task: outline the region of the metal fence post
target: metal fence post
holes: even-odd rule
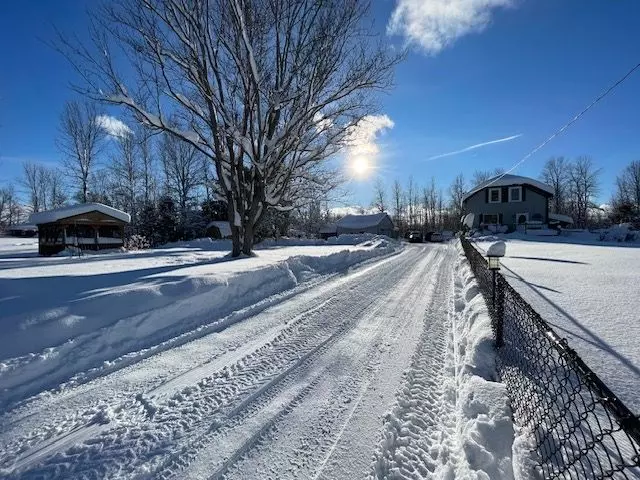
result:
[[[492,308],[495,313],[496,303],[496,270],[491,269],[492,275]]]
[[[503,334],[504,322],[504,303],[505,289],[503,284],[504,280],[501,276],[496,279],[496,272],[494,272],[494,312],[496,324],[496,346],[499,348],[504,345],[504,338]]]

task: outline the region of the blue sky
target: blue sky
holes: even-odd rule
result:
[[[418,184],[426,184],[433,175],[444,190],[459,172],[470,174],[477,169],[509,168],[640,60],[639,2],[632,0],[607,1],[587,0],[454,0],[451,5],[464,6],[455,17],[438,8],[445,0],[374,0],[373,15],[383,31],[396,11],[395,34],[385,38],[398,47],[409,45],[409,55],[396,71],[395,87],[381,99],[380,114],[386,115],[394,125],[376,133],[378,175],[389,185],[396,178],[405,183],[411,174]],[[84,10],[92,2],[77,0],[35,1],[0,3],[0,43],[2,50],[0,85],[0,185],[18,178],[22,159],[54,163],[60,158],[55,145],[59,115],[66,101],[75,95],[67,86],[76,76],[64,59],[43,42],[53,37],[52,24],[82,36],[87,24]],[[636,73],[574,126],[524,163],[515,173],[537,177],[545,160],[552,155],[590,155],[603,171],[601,201],[608,200],[616,174],[629,162],[640,157],[640,72]],[[349,203],[369,204],[373,178],[351,182]],[[520,137],[459,154],[428,160],[432,157],[481,143],[516,135]],[[438,40],[447,44],[443,49],[438,46]]]

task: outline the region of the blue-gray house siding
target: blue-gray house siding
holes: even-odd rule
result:
[[[532,222],[548,223],[548,209],[550,194],[530,185],[525,184],[495,187],[487,187],[478,191],[462,202],[465,213],[474,213],[473,228],[478,228],[482,224],[494,224],[505,225],[514,230],[519,223]],[[521,187],[521,196],[519,201],[514,201],[508,193],[511,187]],[[498,202],[490,201],[490,191],[500,189]],[[498,195],[494,191],[492,201]]]

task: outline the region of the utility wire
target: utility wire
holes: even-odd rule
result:
[[[623,76],[612,85],[604,91],[585,108],[535,148],[509,169],[499,176],[492,180],[492,182],[484,186],[489,186],[496,182],[514,170],[556,137],[561,134],[577,121],[588,111],[621,84],[637,70],[640,68],[640,63],[638,63]]]

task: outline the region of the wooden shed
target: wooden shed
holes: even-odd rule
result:
[[[53,255],[62,251],[69,247],[73,247],[83,250],[95,250],[119,248],[124,246],[124,228],[130,221],[130,215],[120,210],[98,203],[86,203],[35,213],[30,216],[30,223],[37,225],[39,241],[39,255]]]

